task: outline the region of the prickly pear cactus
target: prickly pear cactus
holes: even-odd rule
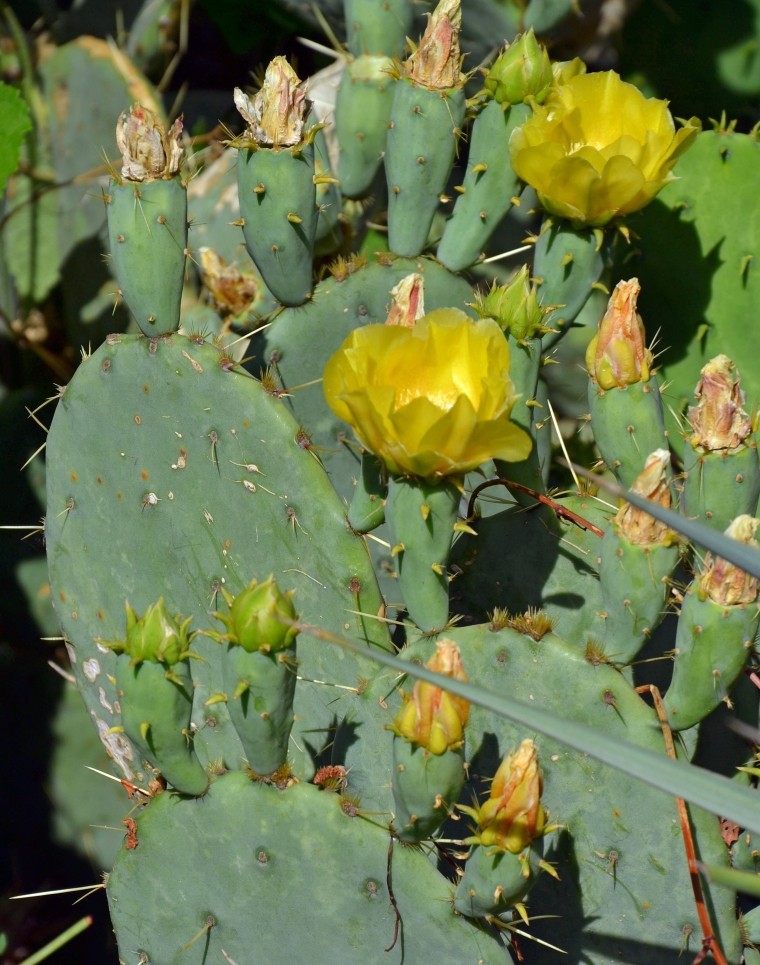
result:
[[[459,41],[466,10],[455,0],[440,0],[418,44],[405,45],[413,20],[409,0],[378,4],[346,0],[347,54],[333,121],[314,123],[307,87],[283,56],[272,59],[258,93],[234,92],[243,130],[203,172],[191,178],[181,119],[170,125],[148,104],[135,104],[117,119],[122,162],[104,192],[113,270],[137,329],[107,337],[61,390],[48,438],[46,540],[52,601],[86,711],[134,806],[106,891],[122,962],[263,961],[550,963],[664,962],[703,949],[719,964],[740,962],[742,937],[733,892],[699,878],[698,861],[715,868],[730,861],[718,816],[631,775],[626,756],[643,749],[681,778],[689,801],[690,755],[705,754],[716,712],[726,713],[754,670],[759,574],[739,569],[731,553],[754,548],[760,479],[753,418],[719,330],[708,335],[712,359],[688,360],[690,402],[682,463],[665,412],[671,398],[658,375],[646,234],[687,215],[657,219],[674,166],[706,179],[698,159],[724,134],[700,135],[694,118],[677,131],[666,106],[608,72],[587,74],[581,61],[553,64],[531,29],[500,52],[469,100]],[[558,419],[542,371],[575,319],[599,322],[584,356],[589,415],[582,449]],[[490,240],[529,184],[544,211],[514,277],[486,278]],[[568,726],[582,723],[617,749],[601,761],[562,743]],[[554,715],[541,733],[492,708],[496,696]],[[688,518],[724,534],[720,554],[682,536]],[[733,862],[753,870],[750,821]],[[641,279],[630,266],[636,242],[643,250]],[[668,667],[656,688],[648,664]]]

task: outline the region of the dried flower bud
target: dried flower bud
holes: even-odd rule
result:
[[[676,535],[663,523],[629,503],[624,502],[613,520],[630,543],[644,546],[648,545],[670,543]],[[631,487],[632,491],[639,494],[665,508],[670,509],[672,502],[667,471],[670,461],[670,454],[667,450],[659,449],[648,456],[644,469],[635,480]]]
[[[128,111],[121,114],[117,123],[116,140],[123,159],[122,177],[132,181],[143,182],[174,175],[179,169],[183,149],[180,142],[183,126],[182,115],[175,121],[168,133],[160,118],[151,110],[137,103]]]
[[[385,325],[399,325],[409,328],[413,328],[416,321],[424,316],[424,280],[421,274],[412,273],[403,278],[391,291],[392,303]]]
[[[246,312],[259,295],[259,287],[256,276],[253,272],[241,272],[236,263],[228,264],[213,248],[203,247],[199,249],[204,286],[208,291],[217,310],[224,315],[238,316]]]
[[[344,790],[348,784],[346,768],[341,765],[328,765],[319,769],[316,773],[313,779],[313,783],[317,786],[325,790],[340,791]]]
[[[236,106],[248,125],[248,133],[258,145],[277,148],[292,147],[301,143],[303,136],[303,126],[312,104],[306,100],[306,88],[285,58],[279,55],[271,61],[266,71],[264,83],[252,101],[241,89],[235,87],[234,98]]]
[[[517,854],[543,835],[546,825],[547,814],[540,800],[543,788],[543,779],[535,746],[532,740],[526,739],[521,744],[517,751],[507,755],[494,776],[489,797],[479,808],[459,807],[474,818],[478,826],[474,837],[467,842]]]
[[[397,716],[394,725],[397,733],[411,743],[415,743],[437,755],[443,754],[447,749],[461,745],[464,738],[464,730],[469,714],[469,702],[425,681],[417,680],[411,696],[405,696],[404,704]],[[462,664],[460,652],[455,642],[444,638],[436,643],[436,654],[424,665],[429,669],[461,681],[468,681]]]
[[[694,433],[690,440],[692,446],[707,451],[734,449],[740,446],[751,433],[751,421],[743,407],[746,397],[740,386],[740,379],[733,362],[725,355],[721,354],[709,361],[701,371],[701,378],[695,390],[697,405],[689,408],[688,417]]]
[[[461,28],[462,18],[459,0],[441,0],[429,20],[427,28],[418,48],[405,63],[406,74],[415,82],[432,90],[442,90],[462,85],[463,80],[460,69],[460,61],[459,32]]]
[[[586,366],[590,377],[604,390],[648,381],[653,358],[651,351],[645,346],[645,332],[641,317],[635,309],[640,289],[638,279],[632,279],[618,283],[610,298],[607,310],[600,324],[598,333],[589,344],[586,354]]]
[[[758,580],[720,557],[714,558],[709,551],[705,557],[703,573],[699,579],[699,595],[703,598],[707,596],[718,605],[723,606],[753,603],[757,596]],[[746,545],[757,548],[758,544],[754,537],[760,521],[748,515],[740,515],[730,523],[725,532],[726,535]]]

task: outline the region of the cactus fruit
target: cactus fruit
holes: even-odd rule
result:
[[[272,293],[286,305],[302,304],[311,293],[313,250],[318,221],[315,174],[314,141],[316,126],[306,132],[305,124],[309,108],[305,88],[284,57],[278,57],[269,65],[263,86],[252,102],[240,88],[235,91],[235,104],[248,126],[238,145],[238,184],[243,230],[248,251]]]
[[[603,614],[605,623],[604,644],[607,654],[618,663],[625,664],[632,660],[664,617],[669,578],[675,568],[679,553],[676,534],[644,512],[625,502],[608,526],[602,544],[599,574],[602,590]],[[630,488],[667,508],[671,507],[669,471],[670,455],[667,450],[657,450],[648,457],[642,472]]]
[[[601,455],[623,486],[630,486],[643,469],[648,454],[658,449],[667,449],[660,393],[656,377],[651,373],[652,353],[646,346],[643,322],[635,309],[640,286],[636,278],[626,282],[620,282],[612,294],[606,314],[600,323],[599,331],[587,348],[586,363],[589,374],[589,402],[595,438]]]
[[[749,655],[758,625],[757,580],[721,558],[714,559],[707,553],[701,573],[688,589],[683,601],[678,624],[672,683],[663,697],[673,729],[683,730],[693,726],[709,714],[729,693],[743,669]],[[726,535],[752,546],[758,546],[754,537],[759,521],[746,514],[736,518],[726,530]]]
[[[505,757],[492,780],[489,798],[479,807],[458,806],[477,822],[473,837],[466,841],[473,846],[455,896],[455,907],[462,913],[472,917],[479,917],[504,911],[523,901],[536,879],[541,867],[552,868],[543,862],[543,834],[549,830],[546,823],[547,815],[540,801],[544,783],[533,740],[525,739],[516,752]]]
[[[750,418],[742,407],[745,400],[734,365],[726,355],[719,355],[702,369],[700,381],[695,390],[697,405],[689,408],[688,417],[693,432],[684,448],[684,510],[687,515],[704,519],[707,523],[722,532],[737,515],[755,515],[760,495],[760,466]]]
[[[117,140],[123,159],[121,174],[112,180],[107,199],[109,237],[114,267],[121,292],[141,331],[152,338],[176,331],[179,325],[187,243],[187,189],[177,175],[182,153],[180,138],[182,130],[181,117],[167,133],[159,117],[148,108],[137,104],[118,119]]]
[[[261,585],[254,579],[248,588],[234,598],[225,590],[224,595],[229,607],[229,616],[219,613],[214,614],[227,626],[227,632],[222,634],[206,632],[225,647],[222,659],[222,671],[227,706],[233,723],[245,751],[248,765],[256,775],[269,776],[285,764],[292,725],[297,662],[295,641],[296,631],[279,621],[280,614],[293,621],[296,616],[291,599],[293,591],[281,594],[275,579],[271,576]]]
[[[469,714],[469,703],[423,681],[417,681],[410,696],[404,698],[404,703],[392,726],[395,733],[393,744],[393,789],[395,824],[401,841],[417,842],[427,839],[440,826],[458,798],[464,782],[464,730]],[[467,680],[458,646],[444,637],[436,642],[436,652],[426,664],[427,668],[459,680]]]
[[[193,750],[190,730],[193,684],[187,660],[198,655],[189,649],[193,634],[188,634],[189,619],[182,623],[168,615],[162,597],[156,604],[147,608],[143,617],[139,619],[127,603],[126,610],[126,640],[99,643],[118,654],[116,662],[116,685],[120,700],[123,727],[116,725],[115,732],[123,731],[138,750],[176,790],[196,796],[204,793],[208,785],[208,779]]]
[[[432,221],[452,167],[465,116],[464,78],[460,70],[459,30],[461,26],[460,0],[441,0],[431,17],[419,46],[404,64],[395,87],[386,146],[385,166],[388,189],[388,216],[389,244],[392,251],[403,256],[418,256],[425,246]]]

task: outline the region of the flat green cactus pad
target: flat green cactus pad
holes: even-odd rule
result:
[[[567,951],[566,965],[624,963],[674,963],[684,940],[692,935],[689,951],[696,953],[700,931],[676,807],[673,798],[546,738],[472,705],[468,722],[466,751],[471,778],[459,801],[470,804],[473,792],[483,793],[503,757],[528,736],[536,740],[545,780],[543,799],[552,819],[567,830],[547,840],[545,857],[557,867],[561,881],[542,874],[528,901],[530,916],[556,915],[560,918],[535,921],[530,933]],[[561,708],[562,716],[603,730],[615,737],[665,754],[663,735],[654,712],[613,667],[588,661],[582,652],[550,633],[538,641],[509,629],[493,632],[486,625],[450,629],[445,635],[459,645],[466,674],[486,689],[546,710]],[[391,767],[381,767],[392,737],[378,728],[398,710],[397,679],[386,671],[374,677],[354,706],[352,725],[364,738],[350,748],[344,762],[366,809],[391,810]],[[738,960],[739,940],[731,892],[715,888],[710,891],[713,921],[729,962]],[[706,863],[726,863],[726,849],[716,817],[690,808],[697,849]],[[528,962],[555,965],[558,955],[530,942],[519,942]],[[433,639],[421,639],[404,652],[410,660],[425,662],[436,648]],[[464,818],[444,825],[443,838],[466,837],[470,822]],[[377,710],[381,696],[388,710]]]
[[[507,965],[508,953],[487,933],[453,912],[452,888],[421,851],[395,844],[392,859],[392,888],[401,916],[399,939],[393,951],[384,951],[392,944],[395,922],[386,879],[389,834],[371,819],[346,816],[337,794],[300,784],[283,791],[252,783],[245,775],[234,772],[217,779],[204,799],[184,801],[165,793],[151,803],[137,820],[137,848],[121,851],[108,884],[109,906],[122,958],[128,962],[143,952],[150,963],[195,965],[226,960],[284,965],[302,961],[362,965],[435,962],[441,965]],[[188,944],[210,922],[214,923],[187,949]]]
[[[483,518],[474,524],[478,536],[463,534],[454,547],[450,563],[462,572],[451,583],[452,610],[462,614],[470,621],[483,622],[497,606],[517,615],[532,607],[542,607],[556,622],[557,632],[570,643],[584,649],[589,635],[601,640],[604,636],[604,622],[600,614],[603,608],[598,573],[602,542],[597,535],[565,520],[558,520],[549,508],[536,506],[528,511],[519,506]],[[569,496],[556,501],[602,529],[613,510],[607,505],[590,497]],[[508,490],[495,487],[483,492],[482,498],[510,499]]]
[[[683,443],[670,409],[681,410],[692,400],[701,367],[712,357],[722,352],[736,362],[750,405],[760,392],[760,347],[756,322],[760,285],[760,263],[758,259],[760,236],[760,214],[755,203],[760,184],[760,144],[747,134],[702,132],[693,147],[680,159],[673,172],[677,177],[630,225],[641,238],[636,243],[643,253],[640,259],[622,267],[623,277],[638,276],[642,286],[639,308],[649,334],[661,329],[662,344],[669,347],[663,356],[664,379],[671,383],[664,400],[670,443],[682,451]]]
[[[80,366],[58,407],[48,439],[48,507],[47,542],[52,592],[60,624],[68,639],[78,684],[102,739],[126,779],[141,782],[147,773],[125,735],[107,733],[121,723],[119,698],[113,680],[116,657],[94,641],[124,638],[126,599],[139,613],[163,594],[170,612],[193,617],[193,629],[219,629],[209,611],[223,607],[221,587],[235,594],[252,580],[274,574],[283,589],[296,589],[295,605],[306,620],[381,646],[389,646],[384,625],[346,612],[354,609],[376,614],[382,602],[363,541],[349,533],[341,505],[318,461],[296,442],[297,427],[284,406],[248,375],[223,369],[227,364],[216,348],[175,335],[155,341],[133,336],[114,336]],[[222,759],[229,769],[243,766],[243,752],[223,701],[204,707],[211,694],[222,692],[221,647],[200,636],[193,646],[206,660],[193,662],[195,747],[203,764]],[[314,773],[313,756],[331,740],[329,728],[341,705],[332,702],[347,690],[304,681],[297,689],[291,752],[298,775]],[[299,648],[300,676],[354,687],[371,672],[352,658],[344,658],[307,638]]]

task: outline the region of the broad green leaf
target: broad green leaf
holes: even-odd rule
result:
[[[0,194],[4,189],[8,178],[18,167],[20,150],[25,134],[31,129],[31,124],[28,107],[17,89],[0,82],[0,129],[2,133],[0,140]]]

